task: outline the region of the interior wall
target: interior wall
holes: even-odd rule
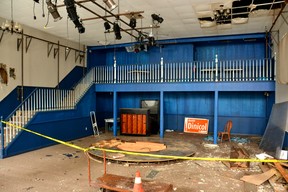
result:
[[[57,46],[53,46],[50,56],[48,58],[48,43],[40,40],[32,39],[29,47],[27,53],[25,50],[27,40],[24,35],[24,56],[23,85],[26,86],[52,87],[56,87],[58,83],[58,77],[60,82],[75,66],[85,66],[85,61],[80,62],[80,60],[75,61],[75,52],[71,51],[66,61],[65,60],[65,48],[60,46],[59,65],[59,78],[58,75],[58,66],[57,55],[54,59],[54,48],[57,48]],[[21,59],[21,48],[17,52],[17,38],[21,38],[21,35],[16,33],[4,32],[2,40],[0,43],[0,63],[5,64],[8,72],[8,84],[6,85],[0,83],[0,101],[4,98],[17,86],[22,84]],[[25,26],[23,26],[24,32],[26,34],[53,42],[58,43],[72,47],[76,49],[83,49],[83,45],[79,45],[79,43],[66,40],[60,38],[38,30]],[[15,79],[9,76],[9,68],[15,68]],[[6,21],[2,18],[0,18],[0,23]],[[0,35],[3,33],[0,31]]]
[[[282,38],[286,35],[288,35],[288,28],[287,21],[288,11],[288,7],[287,5],[283,11],[282,16],[279,17],[275,25],[272,30],[273,31],[271,35],[272,35],[273,44],[273,48],[274,54],[276,54],[277,61],[280,61],[279,60],[279,56],[278,45],[279,45]],[[288,84],[282,84],[276,83],[276,103],[279,103],[288,101]],[[276,68],[279,63],[280,62],[277,62],[276,66]],[[286,20],[286,21],[282,18],[284,17]]]

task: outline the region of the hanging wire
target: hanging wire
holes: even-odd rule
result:
[[[35,21],[36,19],[35,10],[35,6],[36,2],[34,0],[33,9],[33,17]],[[14,0],[12,0],[12,1],[13,1]]]
[[[50,16],[49,11],[47,8],[47,13],[48,17],[47,15],[47,20],[45,25],[44,28],[48,28],[47,27],[49,23],[49,14]]]
[[[14,20],[13,17],[13,0],[11,0],[11,20],[13,21]]]
[[[44,0],[42,0],[42,17],[45,17],[44,6]]]

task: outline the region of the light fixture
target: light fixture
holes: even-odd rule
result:
[[[118,23],[119,22],[115,22],[113,26],[114,34],[115,34],[115,38],[116,40],[120,40],[122,38],[121,34],[120,30],[121,31],[120,27]]]
[[[110,10],[111,11],[112,11],[117,7],[116,3],[112,0],[103,0],[103,1]]]
[[[214,16],[214,20],[215,20],[217,24],[224,24],[231,23],[231,10],[228,8],[224,8],[224,5],[220,5],[220,9],[214,10],[213,12]]]
[[[34,2],[39,3],[39,0],[34,0]]]
[[[104,25],[105,31],[109,31],[111,28],[111,27],[108,21],[104,22]]]
[[[158,15],[154,14],[151,15],[151,16],[153,20],[153,22],[156,21],[159,23],[161,23],[165,20],[163,18]]]
[[[11,33],[16,32],[20,33],[22,31],[22,27],[18,22],[14,23],[13,21],[9,22],[7,19],[5,23],[4,21],[1,26],[1,29],[5,31],[6,29],[6,31],[10,31]]]
[[[61,20],[62,18],[59,13],[55,4],[52,3],[51,0],[46,0],[46,2],[48,10],[54,19],[54,22]]]
[[[130,20],[129,26],[134,29],[136,27],[137,23],[136,19],[133,15]]]
[[[79,20],[79,18],[76,11],[76,7],[74,3],[74,0],[64,0],[64,3],[66,7],[67,12],[69,17],[73,22],[76,28],[78,28],[78,32],[80,33],[84,33],[85,31],[85,29],[82,24]]]

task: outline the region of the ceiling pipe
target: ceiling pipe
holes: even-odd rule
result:
[[[272,24],[271,28],[270,28],[269,32],[270,34],[272,30],[276,23],[278,19],[282,13],[287,4],[287,2],[288,0],[285,0],[285,5],[283,6],[282,7],[279,13],[276,18]]]
[[[110,11],[108,10],[104,7],[98,3],[93,0],[90,0],[90,2],[91,2],[107,12],[108,13],[113,16],[117,19],[121,21],[123,23],[130,27],[129,23],[128,23],[122,19],[121,18]],[[133,29],[140,34],[142,34],[142,32],[136,29]],[[134,38],[138,38],[136,36],[130,33],[132,37],[133,36]],[[126,33],[128,32],[126,31],[125,31]]]
[[[104,17],[100,15],[88,8],[83,5],[79,2],[75,2],[77,5],[81,7],[90,12],[99,17],[105,21],[106,21],[111,24],[113,25],[115,24]],[[124,31],[126,33],[135,38],[137,38],[136,36],[131,33],[128,33],[130,32],[123,30],[120,26],[120,29]],[[108,11],[106,12],[110,13],[112,12]],[[89,0],[92,2],[94,1]]]
[[[116,14],[116,16],[122,16],[131,15],[135,15],[140,14],[145,12],[143,11],[137,11],[139,12],[134,12],[124,13]],[[92,18],[87,18],[81,19],[81,21],[85,21],[97,19],[103,19],[100,17],[90,17]],[[108,15],[106,16],[101,16],[105,18],[111,17],[115,17],[112,15]]]

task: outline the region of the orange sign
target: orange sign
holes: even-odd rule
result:
[[[195,133],[206,134],[208,133],[208,129],[209,121],[208,119],[192,118],[185,118],[184,127],[184,132],[191,133]]]

